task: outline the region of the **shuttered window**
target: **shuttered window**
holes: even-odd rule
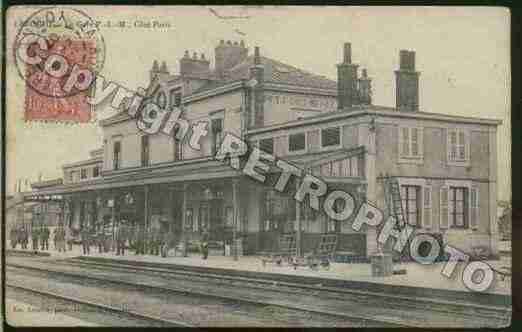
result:
[[[479,204],[478,189],[476,188],[471,188],[470,191],[470,217],[469,221],[471,229],[476,229],[478,228],[479,220]]]
[[[80,171],[80,179],[82,179],[82,180],[87,178],[87,169],[82,168]]]
[[[430,229],[432,226],[432,203],[431,186],[424,186],[423,189],[423,210],[422,227],[425,228]]]
[[[449,192],[448,194],[449,188],[446,186],[442,186],[440,189],[439,197],[440,205],[439,216],[440,214],[440,228],[447,229],[449,226],[449,215],[448,198]]]
[[[468,192],[467,188],[463,187],[450,187],[449,194],[449,213],[450,223],[452,228],[468,228]]]
[[[421,187],[417,186],[407,185],[402,185],[401,188],[401,196],[403,209],[405,218],[407,223],[412,226],[420,226],[420,204],[419,195]]]
[[[399,158],[412,158],[417,159],[422,158],[423,154],[423,132],[422,128],[414,127],[399,127]]]
[[[321,130],[321,139],[322,147],[326,147],[339,146],[340,144],[340,127],[332,127],[330,128],[326,128]]]
[[[266,153],[271,154],[271,156],[274,152],[274,139],[272,138],[265,138],[267,139],[263,139],[259,140],[259,149]]]
[[[305,150],[306,144],[306,137],[305,133],[296,133],[298,134],[293,134],[289,135],[289,150],[290,152],[294,152],[298,151]]]

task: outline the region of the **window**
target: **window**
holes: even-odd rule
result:
[[[87,169],[82,168],[80,171],[80,179],[83,180],[87,178]]]
[[[114,141],[113,152],[113,166],[114,170],[118,170],[120,168],[121,164],[121,143],[120,141],[116,141],[115,143]]]
[[[296,211],[295,200],[290,196],[278,192],[272,189],[264,191],[264,202],[263,207],[264,225],[263,227],[265,231],[280,230],[284,230],[285,226],[290,226],[290,222],[296,219]]]
[[[465,162],[469,160],[469,143],[468,134],[464,130],[458,129],[449,129],[448,132],[448,161],[453,162]]]
[[[467,214],[468,206],[467,201],[468,203],[468,189],[464,187],[450,187],[449,192],[449,213],[450,223],[451,227],[458,228],[467,228],[468,226]]]
[[[95,166],[93,169],[93,177],[98,177],[100,173],[100,169],[99,166]]]
[[[414,226],[420,226],[420,186],[406,185],[401,185],[401,197],[404,216],[405,220],[409,225]]]
[[[181,141],[175,138],[174,139],[174,161],[179,161],[183,159],[183,154]]]
[[[177,107],[181,106],[182,93],[181,92],[179,88],[174,88],[176,89],[170,90],[169,95],[169,105],[172,107]]]
[[[289,135],[289,152],[293,152],[305,150],[306,144],[306,134],[304,133],[299,133],[295,134]]]
[[[327,232],[330,233],[340,233],[341,231],[341,221],[336,220],[331,218],[327,216]],[[345,201],[339,199],[334,202],[333,208],[332,208],[335,213],[339,213],[342,212],[345,207]]]
[[[259,142],[259,149],[266,153],[271,154],[273,154],[274,150],[274,142],[273,138],[268,138],[264,139],[261,139]]]
[[[322,129],[321,132],[321,145],[322,147],[326,147],[339,146],[340,144],[340,127],[332,127],[330,128]]]
[[[149,164],[149,137],[148,135],[145,135],[141,136],[141,165],[144,166],[148,166]]]
[[[411,127],[399,127],[399,157],[407,159],[418,159],[422,158],[423,152],[423,132],[421,128]]]
[[[224,135],[223,134],[223,120],[224,119],[221,118],[217,119],[213,119],[211,123],[212,130],[213,146],[213,154],[216,154],[220,147]]]

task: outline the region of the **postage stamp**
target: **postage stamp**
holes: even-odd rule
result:
[[[92,114],[92,108],[86,101],[89,94],[89,90],[97,72],[103,67],[105,52],[105,46],[104,41],[94,21],[82,11],[77,9],[56,7],[38,10],[26,19],[20,27],[13,47],[17,68],[25,83],[24,121],[32,121],[36,120],[81,123],[90,122]]]

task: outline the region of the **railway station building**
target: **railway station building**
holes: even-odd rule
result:
[[[338,251],[356,257],[367,257],[377,249],[377,230],[369,228],[355,233],[351,227],[352,220],[336,221],[302,203],[293,200],[293,192],[279,193],[269,186],[258,183],[214,157],[226,132],[230,133],[323,179],[330,187],[351,192],[357,200],[371,202],[388,214],[395,213],[389,186],[395,180],[399,186],[402,218],[419,233],[430,233],[466,252],[485,246],[493,255],[497,253],[498,234],[496,221],[497,127],[501,121],[452,115],[452,111],[425,112],[419,100],[420,74],[415,65],[415,51],[400,51],[397,68],[389,73],[396,78],[396,106],[392,107],[373,105],[371,69],[361,68],[352,59],[351,44],[343,45],[337,66],[338,77],[336,81],[263,56],[263,51],[256,47],[253,52],[242,42],[221,41],[215,48],[213,68],[204,54],[185,52],[176,73],[171,73],[165,62],[153,61],[146,95],[162,108],[180,107],[188,122],[207,121],[209,133],[201,140],[201,150],[193,150],[188,143],[160,133],[151,136],[138,129],[136,121],[125,112],[99,121],[103,134],[103,146],[92,151],[88,159],[64,165],[62,181],[51,185],[33,184],[33,192],[25,194],[29,198],[57,195],[62,198],[61,220],[77,231],[86,225],[96,227],[96,222],[125,219],[133,223],[172,231],[196,242],[203,228],[208,228],[211,239],[218,246],[230,241],[233,235],[241,239],[240,252],[247,255],[274,249],[281,234],[299,232],[299,249],[305,253],[315,248],[322,233],[338,234]]]

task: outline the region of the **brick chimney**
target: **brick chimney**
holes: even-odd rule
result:
[[[367,71],[366,69],[362,69],[362,75],[358,80],[358,84],[359,88],[358,90],[359,96],[359,100],[361,105],[371,105],[372,101],[371,79],[367,75]]]
[[[233,43],[229,40],[225,43],[222,39],[219,44],[215,49],[215,69],[217,74],[222,78],[224,72],[229,69],[240,63],[246,59],[248,55],[248,48],[246,48],[243,39],[239,44],[237,41]]]
[[[208,75],[210,71],[210,62],[206,59],[204,54],[202,52],[199,57],[195,51],[191,57],[189,56],[189,52],[190,51],[186,50],[184,56],[179,61],[179,71],[181,75],[185,75],[204,76]]]
[[[264,78],[264,67],[261,61],[260,50],[256,45],[254,53],[254,63],[252,67],[250,67],[250,81],[253,85],[250,90],[252,94],[253,107],[250,107],[250,123],[255,127],[260,127],[264,125],[264,90],[263,86]]]
[[[350,109],[354,104],[358,104],[357,77],[357,71],[358,65],[352,64],[351,57],[351,43],[344,43],[343,62],[337,65],[338,75],[338,110]]]
[[[396,107],[398,111],[413,112],[418,111],[419,107],[419,72],[415,71],[415,51],[401,50],[399,55],[400,59],[399,69],[395,71],[396,77]]]

